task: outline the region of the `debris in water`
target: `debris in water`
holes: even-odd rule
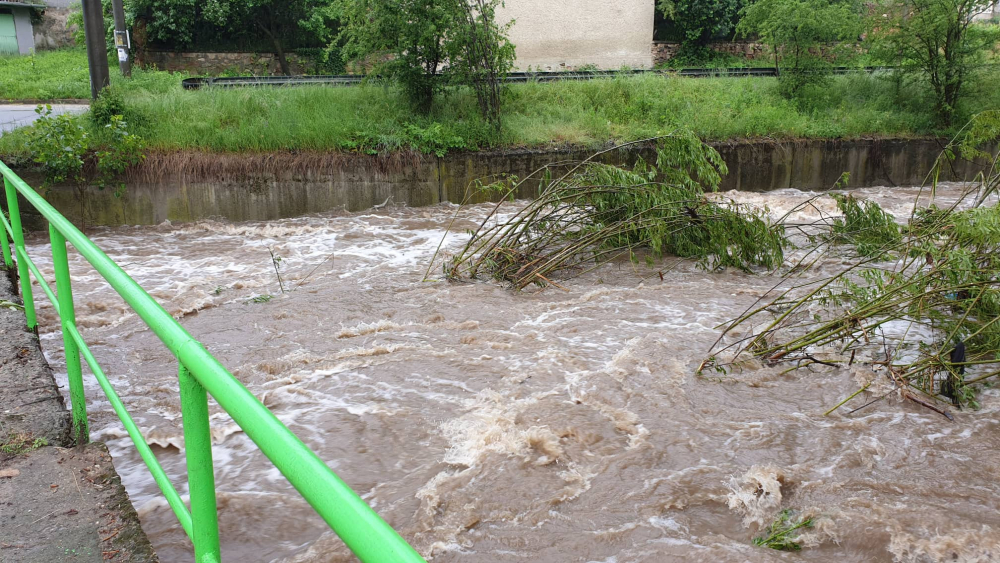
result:
[[[764,534],[753,539],[753,545],[784,551],[800,551],[802,547],[799,535],[796,531],[805,528],[811,528],[813,524],[813,518],[796,517],[794,511],[787,509],[782,511],[774,522],[765,530]]]

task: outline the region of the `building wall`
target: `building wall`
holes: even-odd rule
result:
[[[592,65],[602,69],[616,69],[626,66],[633,68],[649,68],[653,65],[651,49],[654,18],[654,0],[506,0],[505,5],[498,13],[498,21],[516,20],[510,32],[510,39],[517,49],[517,70],[537,69],[548,71],[567,70]]]
[[[993,18],[1000,17],[1000,1],[991,4],[993,5],[982,12],[972,17],[977,20],[988,20]]]
[[[12,13],[14,17],[15,29],[20,54],[25,55],[30,54],[34,49],[34,40],[30,15],[30,10],[26,8],[13,7]]]

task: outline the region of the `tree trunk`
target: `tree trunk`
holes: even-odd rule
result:
[[[268,13],[268,21],[266,26],[259,21],[255,21],[256,25],[270,37],[275,48],[275,54],[278,59],[280,69],[282,74],[286,76],[291,76],[290,68],[287,61],[279,34],[275,27],[274,19],[272,14]]]
[[[277,35],[272,35],[272,39],[275,47],[275,53],[278,59],[282,74],[289,76],[292,74],[284,52],[282,44]]]

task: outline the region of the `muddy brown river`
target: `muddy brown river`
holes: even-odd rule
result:
[[[985,389],[980,410],[956,412],[954,422],[914,404],[882,401],[854,414],[822,414],[858,388],[854,373],[826,366],[782,375],[776,371],[752,370],[722,378],[696,377],[695,370],[719,334],[717,325],[740,313],[778,281],[766,275],[703,272],[690,262],[667,258],[652,269],[614,262],[556,288],[515,294],[490,283],[440,282],[440,265],[432,266],[432,281],[423,281],[425,271],[456,211],[455,233],[443,243],[443,253],[456,251],[490,208],[442,206],[313,216],[263,223],[211,222],[92,230],[87,234],[144,287],[427,559],[436,562],[587,562],[620,563],[687,561],[1000,562],[1000,391]],[[329,562],[355,559],[232,421],[212,403],[212,423],[223,557],[227,561]],[[70,251],[78,320],[95,353],[181,494],[187,493],[175,360],[88,266]],[[85,375],[93,439],[105,441],[162,562],[192,560],[189,543],[92,377]],[[750,540],[784,508],[815,517],[798,554],[755,547]],[[44,346],[65,387],[64,364],[54,311],[46,304],[40,312]],[[776,215],[813,195],[796,189],[762,194],[723,194],[769,207]],[[916,192],[912,187],[858,190],[898,214],[906,214]],[[47,240],[33,237],[31,252],[49,273]],[[268,250],[281,257],[282,295]],[[834,202],[824,197],[817,204],[833,214]]]

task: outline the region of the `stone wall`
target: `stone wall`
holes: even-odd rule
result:
[[[516,49],[516,70],[538,69],[544,71],[572,70],[583,66],[614,70],[625,66],[638,69],[651,67],[650,41],[653,35],[654,11],[654,0],[506,0],[505,6],[498,11],[498,21],[515,20],[509,36]]]
[[[729,54],[749,60],[770,57],[765,45],[754,42],[734,42],[719,42],[710,44],[710,49],[717,52]],[[656,41],[652,43],[652,57],[654,66],[667,62],[676,55],[680,47],[680,43]]]
[[[54,7],[50,5],[45,9],[40,22],[34,26],[34,45],[37,50],[55,49],[75,45],[73,34],[77,27],[76,25],[66,28],[71,9],[63,7]]]
[[[234,70],[243,75],[280,75],[281,71],[277,58],[273,53],[209,52],[182,52],[147,50],[136,53],[136,63],[142,66],[151,65],[161,70],[172,71],[182,71],[194,74],[216,75]],[[291,53],[285,55],[293,74],[304,74],[311,70],[314,63],[310,60]]]

